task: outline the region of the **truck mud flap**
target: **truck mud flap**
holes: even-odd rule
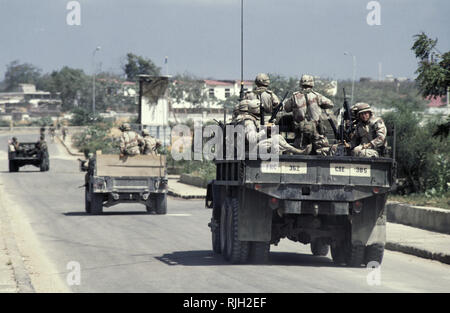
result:
[[[240,204],[238,222],[238,237],[240,241],[252,241],[269,242],[271,239],[272,217],[272,210],[268,204],[268,199],[264,194],[244,187],[239,193],[239,202]]]
[[[364,199],[362,209],[360,213],[353,213],[352,217],[351,230],[352,231],[351,238],[353,244],[357,244],[370,245],[375,243],[384,245],[386,241],[386,215],[385,206],[387,198],[387,194],[379,195]]]

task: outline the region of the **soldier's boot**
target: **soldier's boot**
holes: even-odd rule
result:
[[[312,144],[310,144],[303,148],[304,149],[295,148],[291,146],[288,147],[287,151],[293,153],[293,154],[304,155],[309,155],[311,153],[312,149]]]

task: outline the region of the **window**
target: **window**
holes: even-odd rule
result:
[[[210,88],[209,91],[209,98],[214,98],[215,97],[214,88]]]
[[[225,98],[229,98],[230,96],[230,90],[231,89],[227,88],[225,90]]]

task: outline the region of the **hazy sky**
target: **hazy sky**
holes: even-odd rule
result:
[[[240,0],[78,0],[81,7],[81,26],[69,26],[66,21],[68,0],[0,0],[0,80],[4,75],[6,64],[16,59],[34,64],[46,72],[66,66],[84,69],[88,74],[93,72],[93,50],[99,45],[102,49],[96,53],[96,61],[101,63],[101,70],[120,73],[126,53],[130,52],[150,58],[165,71],[164,57],[169,56],[169,74],[189,72],[200,77],[222,79],[240,78]],[[432,37],[439,39],[438,46],[441,51],[450,51],[450,0],[379,0],[381,11],[381,26],[368,26],[366,19],[370,11],[366,7],[369,0],[244,0],[245,14],[245,64],[244,77],[251,80],[259,72],[278,73],[287,76],[299,76],[304,73],[337,78],[352,78],[352,58],[343,54],[347,50],[357,57],[357,77],[377,77],[378,62],[382,62],[383,75],[390,74],[399,77],[415,77],[417,62],[411,50],[413,35],[423,31]]]

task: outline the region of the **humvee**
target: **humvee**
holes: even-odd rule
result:
[[[17,150],[11,143],[8,148],[9,172],[18,172],[20,167],[27,165],[32,165],[40,168],[40,171],[48,171],[50,166],[48,150],[46,146],[40,147],[39,143],[24,142],[26,143],[19,143],[19,147]]]
[[[120,158],[118,154],[113,155],[101,154],[97,153],[96,156],[90,159],[85,179],[85,209],[86,213],[95,214],[101,214],[103,211],[103,207],[110,207],[122,203],[140,203],[145,205],[148,213],[167,214],[167,194],[168,184],[166,169],[166,160],[164,155],[143,155],[129,156],[124,159]]]

